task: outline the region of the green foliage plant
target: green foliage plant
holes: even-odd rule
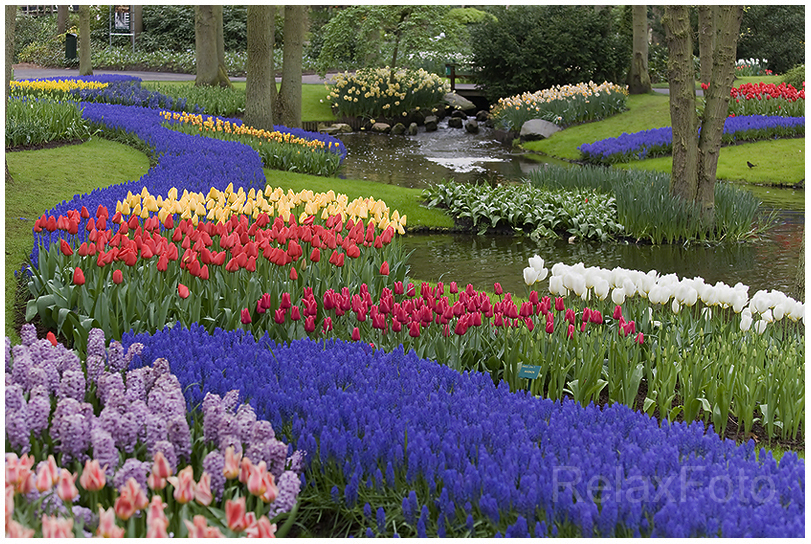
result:
[[[804,89],[805,85],[805,76],[804,63],[799,65],[795,66],[785,73],[781,79],[787,84],[792,85],[796,89]]]
[[[414,71],[406,69],[400,69],[392,73],[388,66],[383,68],[358,70],[354,73],[345,72],[334,77],[334,85],[326,85],[329,92],[327,97],[338,117],[361,117],[369,119],[381,119],[400,120],[413,110],[428,112],[440,104],[444,97],[450,90],[449,85],[438,76],[421,69]]]
[[[88,122],[83,119],[77,103],[69,101],[62,102],[45,98],[29,98],[21,97],[10,99],[6,105],[6,124],[5,128],[6,148],[37,145],[55,141],[83,139],[89,138],[92,132]]]
[[[801,4],[793,5],[762,5],[745,6],[741,26],[741,34],[737,46],[737,56],[741,58],[768,58],[767,67],[777,74],[783,74],[795,65],[804,63],[805,45],[805,6]]]

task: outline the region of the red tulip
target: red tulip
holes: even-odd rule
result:
[[[322,328],[324,333],[325,333],[332,330],[333,329],[333,325],[331,317],[324,317],[323,324]]]
[[[320,252],[319,248],[315,247],[312,251],[310,257],[310,261],[315,262],[319,262],[320,258]]]
[[[121,270],[117,269],[113,272],[112,279],[115,284],[121,284],[123,281],[123,274]]]
[[[73,280],[74,285],[85,285],[85,277],[83,271],[79,266],[74,269]]]
[[[570,323],[568,327],[567,333],[567,337],[569,338],[572,338],[574,334],[575,330],[574,325]]]
[[[290,308],[291,312],[291,320],[293,321],[297,321],[301,319],[301,315],[300,308],[299,306],[293,306]]]
[[[67,256],[69,256],[73,255],[73,250],[69,244],[63,239],[60,239],[60,249],[63,254]]]
[[[545,331],[550,334],[552,334],[554,330],[554,325],[553,321],[547,320],[545,328]]]
[[[179,283],[178,286],[178,293],[180,297],[184,299],[188,297],[190,294],[189,288],[188,287],[184,285]]]
[[[622,316],[622,309],[620,305],[616,305],[613,314],[613,319],[620,319]]]
[[[315,331],[315,315],[311,315],[305,318],[305,332],[309,334]]]
[[[360,341],[360,337],[359,328],[354,326],[351,337],[353,341]]]
[[[298,274],[295,268],[296,267],[292,267],[290,272],[289,277],[291,281],[294,281],[298,279]]]
[[[556,297],[555,302],[555,310],[558,311],[564,311],[565,309],[564,299],[561,297]]]
[[[57,340],[53,332],[49,331],[46,336],[46,339],[54,346],[58,345],[57,344]]]
[[[411,337],[415,337],[415,338],[420,336],[420,322],[418,321],[414,321],[409,324],[409,334]]]
[[[494,290],[496,295],[500,295],[504,292],[503,291],[502,287],[499,282],[495,282],[497,283],[494,283]]]
[[[388,276],[390,271],[389,269],[389,265],[387,261],[384,261],[380,268],[380,274],[383,275]]]
[[[640,345],[644,343],[644,336],[642,332],[639,332],[636,337],[635,341]]]
[[[251,321],[251,317],[250,312],[248,308],[243,308],[241,311],[241,320],[242,324],[250,324],[252,320]]]

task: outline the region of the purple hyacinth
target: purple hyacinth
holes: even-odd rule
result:
[[[162,376],[171,372],[170,368],[169,361],[164,358],[159,358],[154,361],[152,365],[153,373],[156,379]]]
[[[238,435],[232,434],[219,435],[218,447],[219,451],[223,452],[227,451],[228,447],[234,447],[235,454],[240,455],[243,450],[242,443]]]
[[[204,440],[207,442],[214,441],[218,441],[220,419],[225,413],[220,396],[212,393],[207,393],[202,402],[203,422]]]
[[[49,418],[51,406],[50,397],[39,395],[30,399],[27,405],[28,418],[27,422],[30,432],[33,432],[37,437],[41,436],[42,432],[48,429]]]
[[[120,490],[130,478],[134,478],[144,491],[148,490],[147,483],[148,474],[151,468],[151,462],[142,462],[135,458],[130,458],[125,461],[123,465],[115,474],[113,481],[115,488]]]
[[[150,455],[153,459],[159,450],[163,454],[173,474],[177,471],[177,457],[174,446],[171,442],[164,440],[156,442],[150,450]]]
[[[275,433],[271,424],[265,420],[259,420],[254,423],[251,436],[251,443],[263,443],[275,438]]]
[[[167,422],[167,438],[174,446],[178,457],[186,460],[186,462],[190,462],[191,458],[191,442],[190,431],[185,416],[175,415]]]
[[[73,398],[79,401],[83,401],[86,393],[86,384],[85,375],[81,370],[79,371],[70,370],[63,373],[62,378],[57,393],[57,398],[61,399],[68,397]]]
[[[141,354],[143,350],[143,344],[139,343],[133,343],[129,348],[126,353],[124,357],[124,368],[129,368],[131,363],[134,358]]]
[[[293,471],[298,475],[302,474],[305,468],[305,462],[306,452],[301,450],[297,450],[286,460],[289,466],[289,470]]]
[[[111,372],[119,373],[126,369],[126,363],[124,355],[124,349],[120,342],[116,340],[110,342],[107,352],[108,354],[108,366]]]
[[[93,513],[91,509],[78,505],[72,505],[72,511],[74,519],[74,523],[77,524],[81,521],[85,530],[91,532],[95,530],[99,522],[98,515]]]
[[[6,430],[6,435],[13,450],[19,450],[23,453],[30,451],[30,440],[29,442],[30,431],[27,419],[27,409],[24,409],[11,412],[6,414],[5,422]]]
[[[123,413],[111,406],[105,406],[98,417],[102,428],[106,431],[113,437],[116,447],[120,450],[130,453],[134,450],[138,435],[138,423],[130,413]]]
[[[151,414],[145,403],[141,400],[135,400],[130,405],[127,411],[136,423],[137,429],[137,440],[143,443],[146,439],[146,423],[147,417]]]
[[[166,395],[162,390],[153,388],[148,394],[147,399],[147,405],[152,413],[155,414],[161,415],[165,414]]]
[[[256,421],[256,415],[251,405],[246,403],[239,406],[236,413],[236,417],[239,428],[240,437],[243,442],[250,443],[251,437],[251,433],[253,425]]]
[[[131,401],[140,400],[145,402],[147,398],[146,395],[146,389],[143,369],[138,369],[127,372],[126,377],[126,396]]]
[[[62,463],[67,466],[71,461],[75,459],[82,463],[88,458],[87,451],[90,445],[90,424],[82,414],[78,413],[66,416],[61,419],[58,432],[60,440],[59,444],[55,445],[55,450],[62,453]]]
[[[186,404],[179,381],[175,375],[171,374],[162,374],[156,381],[153,390],[161,390],[164,394],[163,414],[168,418],[176,416],[186,416]]]
[[[118,467],[120,457],[119,450],[115,447],[115,443],[111,435],[98,424],[91,429],[91,443],[93,450],[93,458],[98,461],[101,467],[106,467],[105,473],[110,477],[113,476]]]
[[[37,334],[36,329],[34,325],[30,323],[24,323],[21,328],[20,333],[21,344],[24,346],[28,346],[34,343],[37,339]]]
[[[76,371],[83,372],[81,361],[79,357],[75,352],[64,349],[61,354],[57,363],[57,370],[63,374],[68,371]]]
[[[284,471],[287,457],[288,446],[279,440],[271,439],[266,444],[266,449],[265,458],[267,465],[268,472],[272,473],[274,478],[278,479]]]
[[[116,390],[123,396],[125,392],[125,386],[121,374],[106,372],[100,376],[97,382],[97,394],[102,403],[106,405],[111,391]]]
[[[223,471],[225,464],[224,456],[215,449],[207,454],[203,461],[203,470],[211,475],[210,488],[217,501],[221,500],[226,480]]]
[[[159,414],[151,413],[146,416],[145,423],[145,438],[144,442],[148,449],[151,450],[155,443],[162,440],[167,440],[167,427],[165,418]]]
[[[239,390],[234,389],[226,393],[222,400],[222,404],[223,408],[226,413],[233,413],[239,401]]]
[[[16,383],[5,388],[5,408],[6,418],[12,412],[24,409],[26,402],[24,396],[24,389],[20,384]]]
[[[257,464],[260,462],[265,460],[266,443],[252,443],[244,452],[244,456],[251,460],[252,464]]]
[[[86,358],[87,378],[93,383],[97,383],[102,375],[104,375],[106,363],[104,358],[95,354],[88,354]]]
[[[22,345],[17,345],[12,348],[13,358],[12,376],[14,383],[20,384],[24,389],[28,390],[28,377],[29,371],[34,365],[29,351],[27,347]]]
[[[291,471],[285,471],[277,478],[276,483],[278,491],[276,499],[272,504],[268,516],[271,518],[279,514],[290,511],[294,506],[301,487],[301,482],[299,476],[295,473]]]
[[[28,374],[26,384],[26,390],[40,385],[50,389],[48,376],[45,370],[39,366],[33,366],[28,370]]]
[[[100,356],[106,363],[107,355],[105,335],[103,330],[96,328],[89,330],[88,337],[86,354],[88,358],[91,356]]]

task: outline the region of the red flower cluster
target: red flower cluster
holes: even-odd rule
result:
[[[243,268],[255,272],[260,256],[279,266],[287,266],[298,261],[308,254],[312,262],[319,262],[321,249],[332,249],[329,262],[339,267],[344,265],[345,257],[360,258],[360,246],[380,248],[392,242],[395,231],[391,225],[378,234],[372,222],[365,226],[361,220],[356,223],[350,219],[345,224],[339,215],[328,218],[325,225],[315,224],[313,215],[299,225],[292,213],[287,222],[277,216],[272,222],[267,213],[260,214],[252,224],[246,215],[233,215],[224,223],[200,222],[195,226],[190,219],[180,220],[176,225],[171,215],[161,224],[157,216],[150,216],[142,221],[136,214],[125,220],[120,211],[109,221],[110,225],[119,225],[114,235],[108,228],[108,211],[104,206],[99,206],[95,217],[91,217],[84,206],[81,211],[71,210],[58,218],[42,216],[34,223],[35,232],[63,230],[77,235],[82,220],[87,219],[88,242],[83,242],[76,252],[79,256],[96,256],[96,265],[103,267],[113,262],[122,262],[131,268],[141,260],[156,257],[156,266],[159,271],[166,271],[170,261],[179,261],[180,268],[201,279],[209,279],[209,266],[224,266],[226,271],[233,272]],[[62,238],[59,251],[68,256],[74,252],[70,244]],[[298,279],[298,272],[292,267],[289,275],[292,280]],[[302,244],[311,246],[312,250],[306,253]],[[384,274],[389,267],[386,263],[380,270]]]
[[[799,91],[789,84],[783,82],[778,85],[760,82],[758,83],[746,83],[737,88],[733,87],[730,92],[731,98],[736,99],[742,98],[748,100],[755,99],[759,100],[764,99],[774,99],[781,98],[793,102],[799,99],[804,100],[804,83],[803,89]],[[704,88],[704,83],[701,87]]]
[[[340,292],[330,289],[322,296],[323,331],[332,330],[333,317],[324,315],[333,312],[335,319],[353,313],[357,323],[369,322],[372,328],[386,333],[390,331],[398,333],[406,328],[410,336],[419,338],[422,330],[434,325],[442,327],[443,335],[448,336],[453,332],[461,337],[471,328],[489,324],[496,327],[518,327],[525,325],[531,332],[536,324],[534,316],[545,316],[547,333],[554,332],[553,301],[548,297],[539,298],[538,291],[531,291],[529,301],[517,305],[509,292],[500,300],[493,302],[487,293],[475,291],[470,284],[461,292],[452,284],[451,293],[458,293],[458,298],[452,301],[444,294],[444,284],[440,281],[434,289],[427,283],[422,284],[418,296],[414,284],[403,285],[399,280],[392,289],[384,288],[378,300],[373,300],[366,284],[362,284],[358,293],[352,294],[345,286]],[[311,288],[305,288],[301,306],[292,306],[290,293],[283,293],[278,306],[272,314],[276,324],[284,324],[286,319],[297,320],[304,316],[306,332],[313,333],[319,308]],[[577,313],[572,308],[566,309],[562,297],[555,300],[555,311],[564,312],[564,321],[568,322],[568,336],[572,337]],[[588,323],[603,324],[603,316],[599,311],[586,308],[581,315],[580,331],[584,332]],[[272,309],[271,294],[266,293],[256,302],[256,314],[261,315]],[[360,327],[352,328],[352,339],[360,340]],[[242,323],[254,322],[247,316]]]

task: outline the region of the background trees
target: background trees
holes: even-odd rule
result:
[[[197,76],[195,80],[195,85],[204,85],[230,87],[232,86],[227,74],[227,70],[225,65],[223,35],[223,10],[221,5],[196,5],[195,10],[195,45],[197,65]]]
[[[633,40],[633,52],[629,74],[628,83],[630,94],[643,94],[651,91],[651,84],[650,77],[648,73],[648,27],[647,6],[643,5],[633,5],[632,10]]]
[[[92,75],[91,48],[90,26],[91,22],[91,15],[89,6],[82,4],[79,8],[79,75]]]
[[[764,58],[768,60],[767,67],[778,74],[783,74],[793,67],[805,63],[805,5],[767,5],[745,6],[740,30],[741,34],[737,49],[737,58]]]
[[[268,130],[273,130],[273,105],[276,89],[273,57],[274,39],[274,27],[273,22],[276,10],[274,5],[256,5],[247,6],[247,56],[246,101],[244,121],[246,125]]]
[[[481,85],[490,100],[528,91],[532,92],[553,86],[592,80],[596,82],[609,81],[622,81],[630,62],[631,38],[629,33],[620,34],[616,27],[621,11],[608,7],[590,6],[513,5],[492,7],[490,11],[495,17],[484,21],[471,31],[474,70],[477,83]]]

